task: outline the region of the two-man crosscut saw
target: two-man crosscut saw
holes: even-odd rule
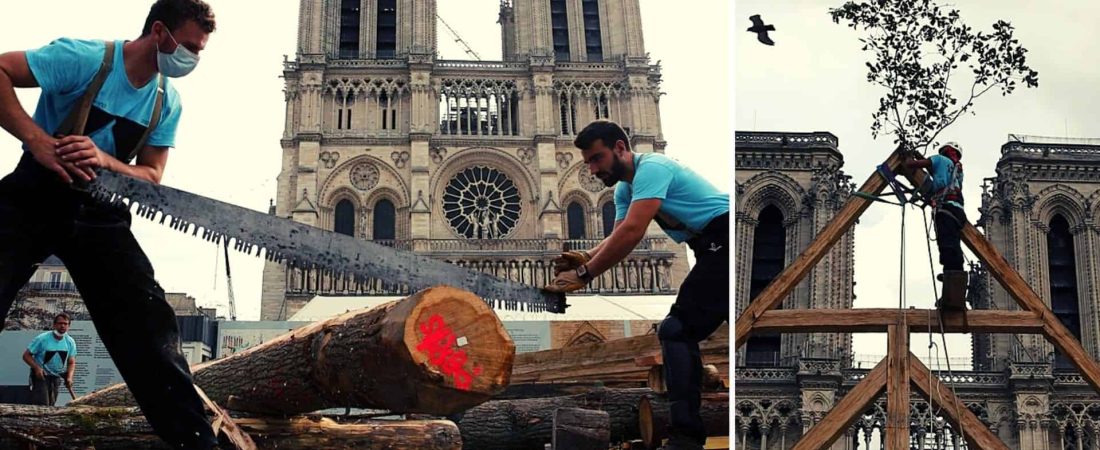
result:
[[[324,270],[333,275],[343,274],[361,280],[372,278],[407,285],[411,292],[437,285],[446,284],[471,291],[485,299],[492,308],[536,312],[564,313],[566,307],[564,295],[549,293],[523,284],[467,269],[442,261],[358,239],[161,185],[157,185],[107,171],[100,171],[94,181],[85,188],[96,201],[130,209],[137,215],[192,235],[216,243],[233,241],[235,250],[258,256],[293,267]]]

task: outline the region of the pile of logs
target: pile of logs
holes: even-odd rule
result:
[[[308,325],[235,355],[192,367],[196,385],[216,406],[232,414],[214,421],[230,421],[260,448],[297,449],[313,448],[520,449],[543,450],[548,443],[556,448],[606,450],[613,443],[635,443],[622,448],[656,448],[665,436],[669,410],[660,375],[660,347],[654,335],[517,355],[513,343],[497,316],[474,294],[447,286],[424,290],[405,299]],[[0,405],[0,448],[18,440],[45,448],[166,448],[152,431],[123,384],[82,396],[63,409],[21,405]],[[710,375],[703,406],[708,435],[728,436],[728,328],[724,327],[701,345]],[[383,411],[389,417],[404,415],[405,420],[362,419],[343,416],[321,416],[315,412],[332,408],[363,408]]]

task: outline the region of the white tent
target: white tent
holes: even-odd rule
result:
[[[566,314],[540,313],[504,310],[495,310],[501,321],[572,321],[595,320],[662,320],[668,313],[675,300],[675,295],[629,295],[623,296],[601,295],[568,296]],[[293,321],[313,321],[324,320],[354,310],[373,307],[392,301],[404,298],[399,296],[340,296],[336,297],[316,296],[288,320]]]

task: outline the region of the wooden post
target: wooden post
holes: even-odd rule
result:
[[[854,224],[858,218],[870,205],[873,201],[852,195],[843,207],[825,226],[810,245],[765,288],[748,306],[735,323],[735,344],[737,349],[744,344],[752,330],[753,322],[764,312],[772,309],[779,304]],[[887,184],[886,180],[874,171],[858,191],[873,195],[880,194]],[[902,154],[896,151],[884,163],[893,170],[902,162]]]
[[[994,434],[955,396],[950,387],[945,385],[934,375],[930,376],[929,370],[915,355],[909,354],[909,371],[912,384],[922,396],[932,404],[938,406],[956,431],[962,430],[969,447],[981,450],[1006,449],[1010,448]]]
[[[866,377],[844,396],[828,414],[817,424],[811,428],[793,448],[793,450],[823,450],[829,448],[834,441],[846,431],[849,426],[864,412],[886,388],[887,372],[887,360],[885,357]]]
[[[909,331],[905,321],[905,315],[898,313],[898,323],[889,327],[888,332],[888,347],[887,394],[886,435],[886,449],[908,449],[910,440],[909,431],[910,393],[909,386]]]

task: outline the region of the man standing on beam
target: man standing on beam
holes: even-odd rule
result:
[[[617,123],[600,119],[585,127],[574,140],[591,172],[608,187],[616,185],[614,197],[616,210],[614,232],[589,251],[566,252],[554,260],[556,278],[544,289],[551,292],[566,293],[582,289],[592,280],[625,258],[643,238],[651,221],[656,221],[669,237],[678,243],[687,243],[694,252],[696,263],[681,285],[674,305],[658,329],[670,402],[670,438],[667,450],[702,449],[707,436],[700,416],[702,367],[699,343],[713,333],[729,317],[729,195],[720,191],[702,177],[673,159],[657,153],[636,154],[631,151],[628,135]]]
[[[961,146],[954,142],[949,142],[940,147],[938,154],[926,159],[918,155],[907,160],[905,164],[908,170],[927,169],[932,180],[925,182],[922,191],[933,208],[933,212],[936,240],[944,273],[938,278],[943,282],[942,294],[936,306],[941,309],[957,311],[966,309],[967,274],[963,269],[963,255],[960,242],[962,228],[968,221],[963,209],[964,201],[962,193],[963,169],[961,162]]]

